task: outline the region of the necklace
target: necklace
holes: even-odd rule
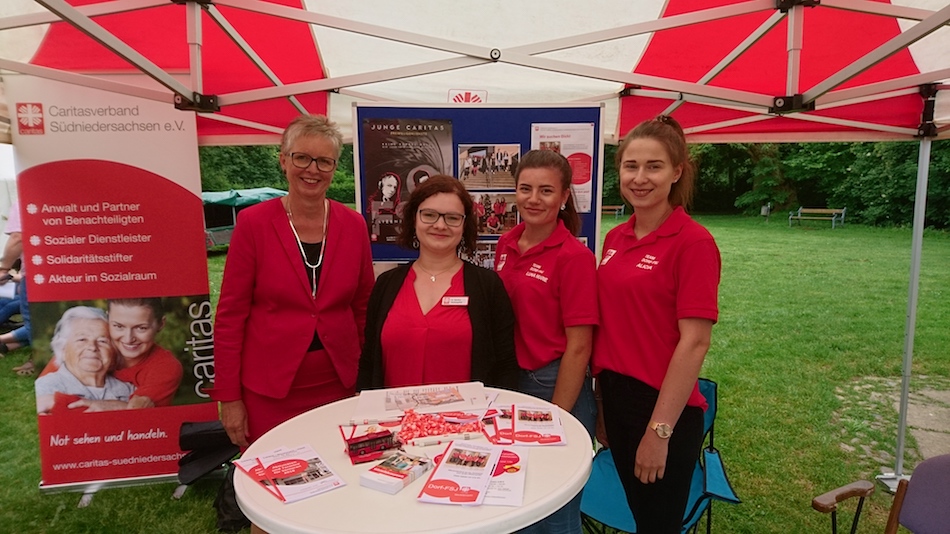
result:
[[[325,210],[324,217],[324,226],[323,224],[324,234],[323,241],[317,263],[315,265],[310,263],[305,252],[303,245],[294,225],[292,212],[288,199],[287,210],[289,222],[305,264],[305,265],[311,269],[311,278],[312,298],[315,298],[317,274],[317,269],[321,266],[327,246],[327,234],[329,209],[328,200],[324,199],[324,206]]]
[[[451,267],[436,273],[432,273],[426,270],[420,266],[418,262],[416,262],[415,265],[419,270],[428,275],[431,282],[436,282],[436,278],[440,275],[445,273],[453,269],[457,266],[457,263],[453,263]]]

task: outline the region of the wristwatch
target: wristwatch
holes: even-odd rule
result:
[[[651,421],[648,426],[652,430],[654,430],[659,437],[663,439],[667,439],[671,436],[673,431],[672,427],[668,424],[654,421]]]

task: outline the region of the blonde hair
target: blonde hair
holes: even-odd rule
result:
[[[291,121],[283,133],[281,141],[281,152],[288,155],[290,148],[299,137],[322,137],[331,141],[334,145],[338,157],[342,153],[343,143],[343,137],[335,122],[331,121],[325,115],[300,115]]]

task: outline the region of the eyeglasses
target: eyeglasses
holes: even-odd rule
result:
[[[419,218],[424,224],[435,224],[441,216],[447,226],[454,227],[458,227],[462,225],[466,217],[462,214],[450,212],[451,213],[442,213],[429,209],[418,210]]]
[[[316,162],[317,169],[322,172],[330,172],[334,170],[337,164],[337,160],[325,157],[312,157],[305,153],[295,152],[290,154],[293,165],[298,168],[303,169],[307,169],[312,162]]]

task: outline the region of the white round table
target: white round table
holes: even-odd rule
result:
[[[376,462],[352,466],[344,450],[345,445],[338,428],[339,424],[349,420],[356,405],[356,396],[309,411],[278,426],[253,443],[244,454],[245,458],[257,456],[282,446],[289,448],[309,443],[345,481],[346,486],[290,504],[284,504],[240,471],[235,474],[235,486],[238,502],[245,515],[257,526],[270,533],[397,534],[438,533],[442,534],[473,533],[496,534],[514,531],[534,523],[559,509],[581,491],[589,476],[593,450],[589,435],[577,419],[562,410],[561,416],[567,437],[567,445],[529,447],[523,506],[462,506],[422,503],[415,500],[424,481],[418,479],[394,496],[360,486],[359,476]],[[488,389],[499,392],[498,401],[502,403],[549,404],[539,399],[513,391]],[[441,445],[422,448],[407,447],[407,453],[423,452],[431,457],[441,452]]]

